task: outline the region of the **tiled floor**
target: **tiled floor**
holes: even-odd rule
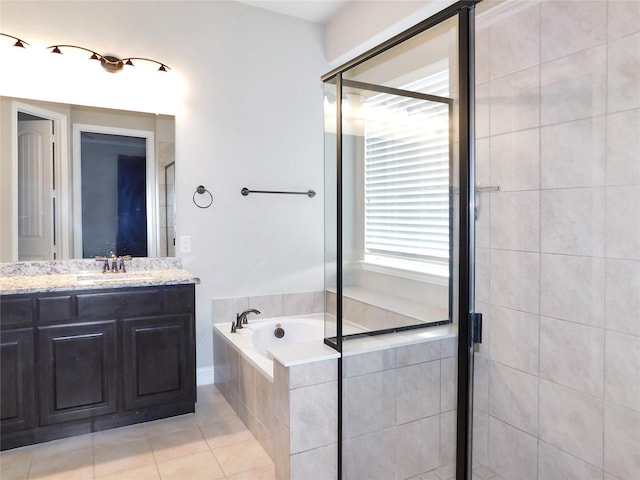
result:
[[[46,443],[7,451],[0,453],[1,480],[33,479],[62,480],[86,480],[90,479],[121,480],[173,479],[178,480],[274,480],[274,466],[272,461],[215,387],[210,385],[198,388],[198,401],[195,413]]]

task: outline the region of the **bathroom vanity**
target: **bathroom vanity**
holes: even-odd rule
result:
[[[195,378],[195,285],[199,280],[181,269],[158,269],[117,277],[121,274],[87,275],[73,273],[19,276],[0,276],[1,412],[1,449],[5,449],[187,413],[194,411],[196,397]]]

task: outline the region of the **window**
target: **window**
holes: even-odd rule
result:
[[[446,98],[430,100],[397,94],[381,93],[368,99],[364,125],[365,153],[364,185],[365,191],[365,226],[364,243],[365,263],[398,268],[410,271],[448,275],[450,214],[450,153],[449,103]],[[443,71],[407,85],[402,89],[445,97],[449,94],[449,71]]]

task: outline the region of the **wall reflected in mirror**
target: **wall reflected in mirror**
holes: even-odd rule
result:
[[[113,252],[119,255],[146,256],[174,256],[175,204],[175,120],[172,116],[0,97],[0,164],[3,174],[0,180],[0,227],[3,233],[0,248],[0,261],[88,258]]]

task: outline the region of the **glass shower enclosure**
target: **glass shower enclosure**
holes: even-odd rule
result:
[[[338,454],[337,479],[407,479],[435,473],[440,478],[465,478],[469,469],[469,372],[472,367],[472,305],[473,175],[472,68],[473,8],[476,2],[459,2],[324,76],[325,145],[325,343],[341,353],[338,363]]]

